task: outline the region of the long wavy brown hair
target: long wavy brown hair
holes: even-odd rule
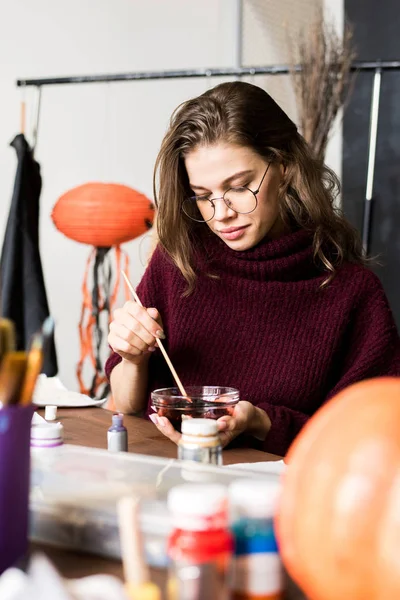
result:
[[[267,161],[283,164],[285,168],[278,194],[278,199],[281,217],[285,224],[304,229],[313,233],[314,260],[327,272],[326,284],[332,279],[336,271],[344,261],[364,263],[362,245],[358,234],[335,205],[335,199],[339,191],[339,183],[335,174],[320,160],[315,157],[295,125],[271,97],[260,87],[239,81],[220,84],[199,96],[180,105],[172,115],[169,128],[163,140],[156,162],[154,174],[154,196],[158,210],[157,227],[159,241],[181,272],[188,284],[187,294],[194,290],[196,275],[193,260],[193,234],[198,224],[186,217],[181,208],[184,198],[194,194],[190,189],[184,161],[186,155],[197,147],[225,142],[250,148]]]

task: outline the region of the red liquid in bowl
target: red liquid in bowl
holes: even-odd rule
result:
[[[182,416],[190,418],[204,418],[217,419],[226,415],[232,415],[235,406],[239,400],[239,395],[238,391],[231,388],[206,387],[202,388],[188,387],[186,391],[190,400],[179,396],[179,392],[175,395],[174,391],[169,394],[168,389],[162,390],[157,390],[152,393],[152,407],[158,416],[162,416],[168,418],[176,430],[181,431],[181,426]],[[209,389],[216,393],[209,392]],[[220,389],[220,395],[217,394]]]

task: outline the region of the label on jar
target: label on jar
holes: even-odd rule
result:
[[[269,552],[267,553],[257,553],[246,555],[237,556],[234,561],[233,580],[233,591],[244,598],[251,596],[263,598],[265,600],[274,600],[280,597],[283,586],[283,575],[281,561],[278,554]]]
[[[222,465],[222,451],[221,446],[208,447],[192,445],[188,446],[181,443],[178,446],[178,458],[181,460],[185,460],[208,464]]]

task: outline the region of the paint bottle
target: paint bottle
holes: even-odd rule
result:
[[[123,413],[114,413],[112,416],[112,426],[108,429],[107,436],[108,450],[112,452],[128,452],[128,443],[127,430],[123,424]]]
[[[181,427],[182,435],[178,444],[178,459],[185,460],[209,464],[222,465],[222,448],[219,440],[217,423],[215,420],[200,418],[183,419]]]
[[[170,559],[167,600],[228,600],[230,596],[229,576],[231,559],[233,550],[233,538],[228,527],[228,513],[227,490],[224,486],[217,484],[184,484],[174,488],[169,492],[168,505],[172,518],[173,530],[168,543],[168,555]]]
[[[235,554],[233,563],[232,596],[233,600],[281,600],[283,596],[283,572],[274,532],[273,521],[277,508],[280,491],[280,485],[278,481],[260,480],[253,480],[244,478],[233,482],[229,489],[229,496],[231,515],[231,527],[235,540]]]
[[[38,451],[55,448],[63,445],[63,426],[60,422],[54,423],[46,423],[34,424],[31,427],[31,434],[30,443],[31,449]]]
[[[44,417],[46,421],[55,421],[57,417],[57,406],[53,405],[46,405],[45,410],[45,417]]]

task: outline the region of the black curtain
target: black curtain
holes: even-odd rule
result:
[[[400,71],[389,71],[382,74],[381,98],[379,115],[373,200],[370,255],[377,258],[372,268],[380,278],[384,287],[399,328],[400,328]],[[343,133],[343,204],[346,215],[361,232],[366,188],[369,126],[373,72],[359,72],[357,76],[349,104],[345,111]],[[382,0],[378,3],[374,0],[345,0],[345,14],[354,29],[354,42],[356,47],[358,60],[400,60],[400,0]]]
[[[32,151],[23,135],[19,133],[11,143],[17,154],[18,163],[11,205],[2,250],[0,271],[1,305],[2,316],[11,319],[15,324],[18,350],[28,350],[33,333],[40,329],[49,312],[39,248],[39,201],[42,183],[39,164],[34,160]],[[58,369],[54,339],[52,338],[46,350],[42,372],[49,376],[56,376]]]

